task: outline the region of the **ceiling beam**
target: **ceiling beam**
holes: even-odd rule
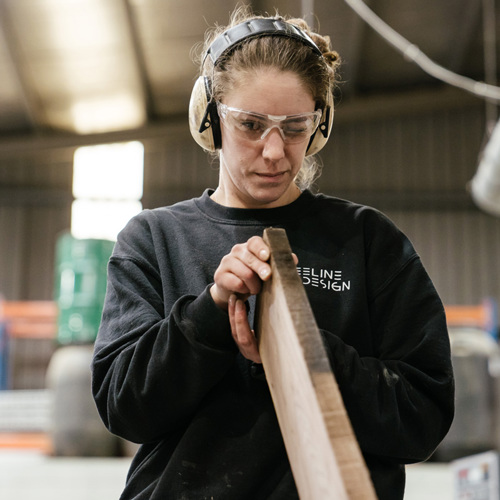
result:
[[[138,23],[129,0],[122,0],[123,2],[129,32],[132,46],[135,57],[135,61],[144,97],[147,116],[152,119],[156,119],[156,111],[154,105],[154,99],[146,64],[144,56],[144,51],[140,40]]]
[[[335,120],[339,124],[366,121],[376,119],[389,119],[393,116],[403,116],[458,109],[466,107],[482,106],[482,100],[464,91],[448,86],[438,86],[406,92],[374,95],[368,97],[346,98],[338,103]],[[0,157],[22,154],[47,149],[74,148],[81,146],[140,140],[161,139],[166,142],[174,142],[190,138],[187,116],[187,112],[163,121],[159,121],[138,129],[100,134],[81,135],[64,133],[58,133],[8,136],[0,137]]]
[[[166,121],[153,123],[141,128],[107,133],[81,135],[75,134],[53,132],[49,133],[0,137],[0,158],[26,154],[43,150],[76,148],[81,146],[105,144],[138,140],[161,139],[165,142],[173,142],[189,137],[189,132],[186,114],[178,117],[170,118]]]

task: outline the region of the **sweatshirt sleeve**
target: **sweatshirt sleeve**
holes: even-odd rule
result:
[[[322,332],[328,355],[354,429],[363,452],[400,463],[412,463],[427,459],[447,433],[452,421],[454,412],[454,385],[448,333],[443,305],[417,254],[404,236],[394,235],[395,228],[389,227],[390,231],[376,236],[380,244],[373,240],[367,260],[367,267],[377,268],[375,272],[368,271],[367,275],[373,286],[368,288],[368,304],[371,328],[372,356],[362,356],[352,347],[333,332]],[[384,282],[376,277],[377,273],[385,277]]]
[[[111,432],[135,442],[146,442],[155,440],[180,427],[187,417],[192,414],[206,395],[224,376],[235,360],[236,347],[231,337],[227,313],[215,306],[207,287],[199,296],[187,295],[181,296],[170,306],[164,304],[163,290],[152,250],[139,237],[136,241],[129,230],[127,235],[121,235],[108,266],[108,287],[92,365],[92,389],[99,413]]]

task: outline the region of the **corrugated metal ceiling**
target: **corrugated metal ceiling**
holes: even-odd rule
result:
[[[155,122],[168,122],[186,114],[190,93],[197,69],[191,58],[191,50],[203,37],[205,30],[216,22],[225,25],[236,1],[223,0],[1,0],[0,8],[0,136],[27,135],[60,130],[82,134],[136,129]],[[320,24],[320,32],[331,36],[334,47],[344,59],[342,92],[344,101],[354,101],[361,96],[377,94],[395,94],[405,89],[443,86],[405,59],[365,24],[343,0],[289,1],[288,0],[250,2],[256,12],[273,12],[276,7],[283,14],[299,15],[313,12]],[[416,45],[432,59],[451,70],[478,80],[485,79],[482,7],[487,0],[365,0],[368,5],[397,31]],[[500,21],[497,12],[495,26]]]

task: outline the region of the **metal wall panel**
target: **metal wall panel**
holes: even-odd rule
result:
[[[209,187],[216,188],[218,178],[218,161],[213,159],[198,146],[190,136],[189,131],[185,129],[179,140],[173,141],[156,140],[145,142],[145,172],[143,206],[147,208],[169,205],[176,202],[201,195],[205,188]]]
[[[51,300],[53,296],[53,281],[55,250],[55,245],[58,235],[69,226],[70,207],[48,207],[44,206],[28,207],[5,207],[0,205],[0,281],[0,292],[7,300]]]
[[[24,273],[22,253],[24,247],[23,240],[23,228],[25,224],[24,212],[21,208],[15,207],[6,207],[0,206],[0,293],[4,298],[12,300],[17,299],[21,297],[21,290],[24,279]]]
[[[465,191],[465,187],[475,171],[485,129],[483,108],[475,107],[408,116],[402,115],[343,124],[334,124],[332,137],[321,155],[324,165],[323,173],[319,184],[323,190],[343,192],[422,192]]]
[[[50,300],[53,296],[53,277],[55,242],[60,232],[69,228],[70,221],[72,165],[73,150],[62,149],[60,150],[45,150],[12,156],[6,155],[0,158],[0,292],[7,300]]]
[[[497,258],[500,253],[500,221],[480,212],[471,204],[465,186],[474,174],[483,140],[483,108],[479,106],[410,116],[401,115],[354,122],[336,121],[332,140],[321,154],[324,164],[323,175],[318,183],[321,191],[372,205],[386,213],[407,233],[414,243],[446,303],[479,303],[486,295],[500,300],[499,272]],[[52,298],[54,246],[59,232],[70,227],[72,149],[62,149],[39,151],[7,158],[0,156],[0,291],[9,299],[48,299]],[[184,123],[173,136],[145,139],[145,178],[143,204],[145,208],[167,205],[186,198],[200,195],[206,187],[216,187],[218,174],[217,161],[211,159],[194,143]]]
[[[456,210],[442,212],[422,211],[391,211],[385,212],[407,235],[413,243],[445,304],[480,304],[484,298],[492,297],[498,302],[500,298],[500,225],[500,220],[473,210],[469,211]]]

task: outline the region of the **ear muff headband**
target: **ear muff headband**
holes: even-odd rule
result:
[[[297,27],[280,19],[253,19],[237,25],[227,30],[216,38],[212,43],[205,54],[203,62],[210,57],[215,67],[222,58],[244,41],[253,38],[264,36],[282,36],[296,39],[308,46],[318,55],[322,56],[321,51],[309,36]],[[211,79],[206,76],[200,76],[195,83],[191,96],[189,106],[189,124],[191,133],[196,142],[205,150],[213,152],[221,147],[221,138],[220,121],[218,116],[216,104],[212,98]],[[324,147],[330,134],[333,122],[333,97],[329,91],[326,104],[318,128],[311,138],[305,155],[315,154]]]
[[[284,36],[290,38],[294,38],[311,47],[318,55],[322,55],[321,51],[309,36],[297,27],[293,25],[277,19],[253,19],[237,25],[227,30],[214,40],[208,49],[204,57],[210,56],[214,65],[219,61],[220,57],[236,47],[241,42],[252,38],[264,36]]]

